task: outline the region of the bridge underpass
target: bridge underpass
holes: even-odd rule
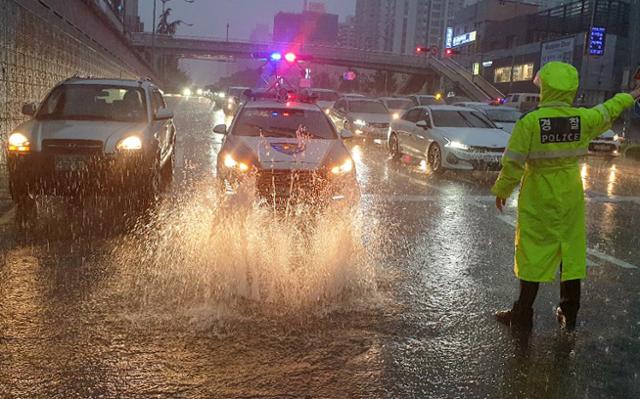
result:
[[[423,76],[433,74],[444,78],[451,83],[456,91],[460,91],[473,100],[484,101],[504,95],[481,76],[474,76],[453,60],[448,58],[441,59],[434,57],[410,55],[402,55],[385,52],[375,52],[358,49],[308,44],[258,43],[227,41],[222,39],[176,36],[154,35],[147,33],[139,33],[132,36],[132,45],[155,57],[167,55],[185,58],[234,59],[250,59],[254,53],[278,51],[291,51],[312,56],[312,61],[320,64],[377,70],[400,73],[416,76]]]

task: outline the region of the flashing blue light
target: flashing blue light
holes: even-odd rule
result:
[[[270,55],[271,62],[272,61],[280,61],[282,58],[282,54],[278,52],[275,52]]]

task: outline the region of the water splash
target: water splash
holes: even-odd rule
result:
[[[138,224],[134,231],[114,252],[114,258],[126,272],[127,280],[123,292],[137,292],[135,304],[153,308],[183,306],[194,309],[203,306],[231,309],[260,305],[261,310],[281,314],[298,313],[302,310],[327,310],[334,304],[375,297],[376,272],[371,239],[365,245],[361,214],[350,207],[329,207],[318,215],[292,216],[293,211],[284,215],[264,206],[257,206],[250,187],[237,196],[226,197],[210,184],[204,184],[180,197],[163,203],[149,220]]]

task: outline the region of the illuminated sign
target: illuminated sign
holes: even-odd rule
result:
[[[482,64],[483,67],[487,68],[492,66],[493,62],[494,61],[491,60],[487,61],[483,61]]]
[[[446,48],[451,48],[453,45],[453,29],[452,27],[448,27],[446,31],[446,40],[445,44]]]
[[[480,73],[480,64],[476,62],[477,63],[473,63],[472,72],[473,70],[473,75],[479,75]]]
[[[471,31],[473,32],[464,33],[464,34],[453,37],[452,42],[452,47],[456,47],[462,45],[475,41],[476,39],[477,32],[475,31]]]
[[[604,55],[605,47],[606,28],[602,27],[595,27],[595,26],[591,28],[589,37],[588,46],[588,55],[600,56]]]

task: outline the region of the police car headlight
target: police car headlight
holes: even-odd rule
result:
[[[227,154],[224,158],[224,159],[223,163],[226,168],[238,170],[242,172],[245,172],[249,170],[249,165],[246,163],[236,161],[231,154]]]
[[[10,135],[8,141],[8,150],[11,152],[26,152],[30,151],[30,143],[28,138],[24,134],[16,132]]]
[[[397,113],[393,113],[392,115],[392,119],[396,120],[400,118],[400,114],[396,112]]]
[[[366,121],[360,119],[356,119],[353,123],[354,123],[354,125],[361,127],[366,127],[367,125]]]
[[[140,150],[142,147],[142,142],[140,138],[136,136],[130,136],[121,140],[117,145],[117,149],[120,150]]]
[[[469,150],[470,147],[460,142],[456,141],[449,141],[445,146],[449,148],[454,149],[462,150],[464,151]]]
[[[348,173],[352,171],[353,169],[353,161],[349,158],[342,163],[342,164],[332,167],[331,170],[332,174],[337,175],[343,175]]]

